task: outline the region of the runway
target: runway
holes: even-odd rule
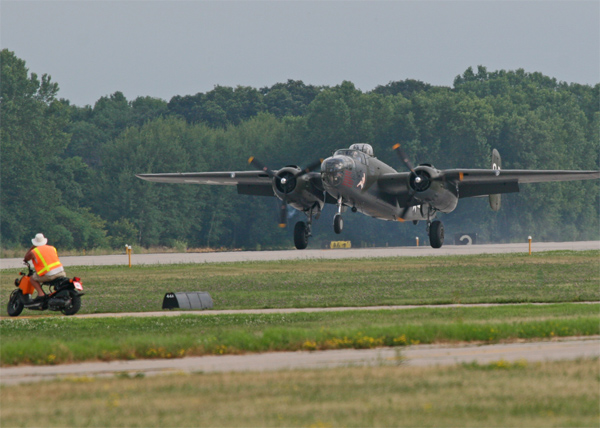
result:
[[[190,357],[179,359],[163,359],[83,363],[48,366],[25,366],[4,368],[0,369],[0,384],[9,385],[61,378],[74,378],[104,376],[126,373],[132,375],[140,373],[147,375],[167,374],[172,373],[270,371],[297,369],[318,369],[354,366],[402,365],[415,366],[442,366],[475,362],[479,364],[487,364],[503,360],[509,362],[524,361],[531,362],[600,357],[600,335],[591,337],[569,338],[550,341],[500,344],[452,346],[446,345],[416,345],[405,347],[366,349],[352,349],[306,352],[278,352],[257,354]]]
[[[527,303],[484,303],[462,304],[416,305],[399,305],[377,306],[349,307],[327,307],[305,308],[282,308],[260,309],[242,309],[220,310],[168,310],[149,312],[130,312],[108,313],[81,314],[70,316],[73,318],[108,318],[131,317],[173,317],[185,315],[210,316],[219,315],[272,314],[308,313],[329,312],[359,311],[398,310],[406,310],[422,308],[433,308],[437,309],[452,308],[497,307],[500,306],[521,306],[528,305],[543,306],[557,304],[556,302],[546,303],[541,303],[529,302]],[[574,305],[600,304],[600,301],[587,301],[585,302],[568,302]],[[7,317],[0,318],[12,320],[23,319],[24,317],[15,318]]]
[[[439,249],[434,249],[428,246],[342,249],[320,249],[269,251],[250,251],[194,253],[132,254],[132,265],[192,263],[224,263],[229,262],[326,259],[366,258],[436,256],[513,253],[528,253],[529,249],[527,242],[512,244],[496,244],[461,246],[447,245]],[[128,264],[128,256],[124,254],[100,256],[74,256],[60,257],[64,266],[85,266],[124,265]],[[532,246],[532,252],[564,250],[570,250],[579,251],[600,249],[600,241],[580,241],[578,242],[534,242]],[[18,269],[23,266],[22,259],[18,258],[0,259],[0,269]]]
[[[0,384],[13,384],[68,377],[111,376],[118,373],[142,373],[149,375],[177,372],[211,372],[304,369],[388,364],[425,365],[448,365],[473,362],[484,364],[500,360],[511,361],[526,360],[530,362],[548,360],[570,360],[580,358],[600,358],[600,336],[593,336],[549,341],[505,344],[452,346],[444,345],[416,345],[404,347],[357,350],[353,349],[329,351],[303,352],[283,352],[258,354],[192,357],[180,359],[95,362],[49,366],[31,366],[0,368]],[[512,253],[528,253],[528,243],[463,246],[446,246],[440,249],[425,247],[376,248],[336,250],[322,250],[256,251],[208,253],[181,253],[133,255],[132,260],[134,265],[186,263],[220,263],[250,261],[398,257],[433,256]],[[103,265],[127,264],[127,255],[111,255],[107,256],[61,257],[64,266]],[[582,242],[533,243],[533,252],[564,250],[600,250],[600,241],[586,241]],[[142,313],[109,315],[134,316],[176,316],[184,314],[212,315],[231,312],[257,313],[257,309],[244,311],[160,312],[154,314]],[[21,259],[0,259],[0,269],[21,268]],[[363,308],[305,308],[292,311],[349,310],[359,310]],[[409,309],[414,306],[396,307],[370,307],[364,309]],[[99,317],[107,314],[87,314],[79,317]],[[261,311],[284,312],[289,309],[270,309]]]

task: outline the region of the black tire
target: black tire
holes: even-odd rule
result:
[[[14,317],[20,315],[23,310],[24,306],[22,299],[22,292],[19,288],[11,293],[7,307],[7,311],[9,316]]]
[[[81,307],[81,296],[75,292],[71,291],[70,294],[71,300],[71,304],[67,307],[63,308],[61,311],[64,315],[68,315],[67,316],[76,314],[80,309]]]
[[[431,223],[429,231],[430,244],[432,248],[441,248],[444,242],[444,229],[442,221],[435,221]]]
[[[297,222],[294,229],[294,239],[295,247],[300,250],[306,248],[308,244],[308,231],[306,225],[306,223],[302,222]]]
[[[336,234],[340,234],[342,232],[343,228],[343,219],[341,215],[337,214],[334,217],[334,231]]]

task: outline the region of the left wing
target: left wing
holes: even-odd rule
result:
[[[520,183],[530,183],[587,180],[600,178],[600,171],[545,170],[504,170],[482,169],[454,169],[441,171],[441,175],[445,180],[453,182],[458,185],[459,193],[459,198],[490,195],[494,194],[518,192]]]

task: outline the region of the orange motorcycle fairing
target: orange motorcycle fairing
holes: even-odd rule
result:
[[[29,276],[23,276],[19,284],[19,287],[24,295],[29,295],[33,294],[34,290],[35,290],[32,284]]]

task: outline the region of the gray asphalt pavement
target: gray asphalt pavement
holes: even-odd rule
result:
[[[106,318],[129,317],[153,317],[166,316],[197,315],[201,316],[220,315],[259,314],[274,314],[332,312],[355,311],[398,310],[406,310],[418,308],[458,308],[481,307],[510,306],[535,305],[538,306],[551,305],[556,303],[474,303],[472,304],[452,304],[430,305],[400,305],[378,306],[348,307],[330,307],[308,308],[283,308],[261,309],[217,310],[168,310],[149,312],[130,312],[108,313],[80,314],[71,316],[74,318]],[[570,302],[569,304],[575,305],[584,304],[598,304],[600,301],[588,301],[586,302]],[[18,319],[23,317],[18,318],[2,317],[2,319]]]
[[[197,263],[216,263],[250,261],[294,260],[311,259],[375,258],[388,257],[434,256],[509,253],[528,253],[528,242],[514,244],[498,244],[461,246],[447,245],[439,249],[434,249],[428,246],[376,248],[342,249],[319,249],[272,251],[254,251],[194,253],[133,254],[132,261],[133,265],[156,264]],[[101,256],[78,256],[60,257],[64,266],[117,265],[128,265],[128,256],[124,254]],[[533,242],[532,247],[533,252],[561,250],[600,250],[600,241],[582,241],[580,242]],[[0,259],[0,269],[19,269],[23,264],[19,257],[9,259]]]
[[[383,348],[360,350],[353,349],[309,352],[282,352],[255,354],[194,357],[178,359],[161,359],[105,362],[96,362],[50,366],[25,366],[4,368],[0,369],[0,384],[7,385],[60,378],[98,376],[109,376],[122,373],[151,375],[184,372],[223,372],[272,371],[294,369],[310,369],[354,366],[403,365],[417,366],[450,365],[474,362],[486,364],[502,360],[510,362],[525,360],[529,362],[559,360],[571,360],[581,358],[600,358],[600,336],[594,336],[539,342],[459,346],[437,345],[415,345],[404,348]]]

